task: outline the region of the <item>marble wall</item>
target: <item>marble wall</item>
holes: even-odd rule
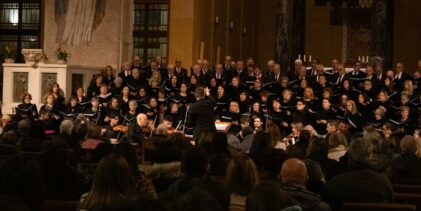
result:
[[[119,67],[123,61],[129,58],[131,49],[130,45],[132,36],[131,31],[132,7],[128,6],[132,4],[132,0],[107,0],[105,14],[99,26],[93,31],[92,41],[89,45],[79,46],[63,45],[61,46],[69,52],[68,64],[73,65],[79,65],[97,67],[105,67],[106,65],[110,65],[114,67]],[[54,53],[59,46],[56,42],[57,30],[57,24],[55,20],[55,15],[54,0],[44,0],[44,19],[43,48],[49,58],[49,63],[56,63],[56,57]]]

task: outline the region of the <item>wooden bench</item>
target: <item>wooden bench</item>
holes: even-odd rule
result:
[[[414,211],[416,210],[416,206],[411,204],[401,204],[381,203],[344,203],[342,207],[342,211]]]
[[[404,204],[413,204],[416,206],[416,210],[419,211],[421,211],[421,194],[403,193],[394,193],[395,201],[395,203]]]
[[[45,201],[44,211],[76,211],[78,206],[79,201],[75,201],[57,200],[49,200]]]

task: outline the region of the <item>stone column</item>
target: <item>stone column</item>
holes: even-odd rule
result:
[[[371,28],[373,36],[373,43],[371,47],[371,55],[374,57],[379,57],[383,59],[384,63],[384,70],[389,69],[393,67],[393,13],[393,1],[389,0],[374,0],[371,10],[372,16],[371,24]]]
[[[288,69],[293,62],[294,58],[304,50],[304,33],[305,27],[304,23],[305,19],[305,0],[279,0],[278,3],[277,26],[276,42],[275,49],[275,53],[276,61],[281,65],[283,69]]]

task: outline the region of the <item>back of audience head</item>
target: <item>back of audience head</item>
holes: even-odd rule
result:
[[[280,188],[276,183],[262,182],[255,187],[248,196],[246,202],[246,211],[280,211],[286,208],[293,206],[297,206],[297,204],[294,199],[290,197],[288,193]],[[295,210],[300,210],[298,206]]]
[[[333,132],[335,133],[331,133],[327,140],[328,140],[328,145],[329,149],[332,149],[341,145],[346,148],[348,147],[347,139],[345,135],[343,133],[339,132]]]
[[[60,133],[68,135],[71,135],[74,127],[73,121],[69,120],[63,120],[60,125]]]
[[[32,162],[25,161],[21,156],[17,155],[3,160],[0,165],[0,195],[14,196],[14,197],[18,198],[31,210],[39,211],[43,210],[43,185],[41,176],[41,172],[37,165]],[[5,207],[1,206],[2,210],[5,210]]]
[[[98,144],[93,153],[91,160],[91,162],[98,163],[102,158],[111,153],[114,151],[113,145],[109,143],[101,143],[99,144]]]
[[[362,165],[366,167],[371,167],[373,156],[373,152],[374,154],[375,147],[372,142],[370,142],[362,138],[358,138],[352,140],[348,150],[349,154],[350,163],[353,164],[357,164]]]
[[[258,131],[255,135],[254,133],[254,137],[251,148],[250,152],[251,151],[261,149],[266,149],[271,148],[271,141],[270,137],[268,133],[262,131]]]
[[[290,158],[283,163],[280,174],[282,183],[289,183],[301,186],[305,186],[307,182],[308,178],[307,168],[305,164],[302,160],[295,158]]]
[[[227,169],[226,179],[225,177],[227,187],[230,192],[236,194],[240,195],[245,196],[259,183],[259,178],[258,174],[257,169],[252,159],[248,157],[245,153],[239,153],[233,157],[229,162]]]
[[[6,144],[16,146],[18,141],[18,135],[15,130],[10,130],[6,132],[1,135],[1,142],[2,144]]]
[[[207,192],[203,190],[197,189],[193,189],[184,195],[177,201],[179,210],[188,211],[222,211],[223,209],[217,200],[211,195]]]
[[[328,144],[326,139],[322,138],[318,138],[311,141],[307,149],[307,153],[308,157],[314,157],[312,156],[321,157],[326,157],[328,153]]]
[[[201,177],[205,175],[209,167],[209,160],[207,154],[202,148],[195,146],[189,146],[184,148],[184,150],[182,154],[181,163],[181,170],[184,175],[190,177]]]
[[[69,147],[65,139],[57,138],[52,140],[48,140],[43,143],[41,151],[42,155],[42,159],[41,160],[43,165],[62,167],[66,166],[69,158]]]
[[[132,171],[133,174],[137,173],[139,171],[138,166],[138,157],[135,149],[133,145],[129,143],[118,143],[120,144],[116,145],[115,151],[126,159],[127,164],[128,162],[129,167]]]
[[[134,184],[130,168],[126,160],[123,156],[116,154],[110,154],[101,159],[96,169],[93,183],[90,191],[83,202],[82,205],[83,208],[91,208],[95,206],[95,205],[108,204],[124,199],[127,199],[134,194]]]
[[[275,124],[270,124],[266,130],[266,131],[269,135],[269,136],[272,141],[272,145],[274,148],[278,142],[278,141],[282,140],[281,135],[281,133],[278,126]]]
[[[417,150],[417,141],[414,137],[410,135],[406,135],[401,139],[400,144],[401,154],[404,155],[415,155],[415,154]]]
[[[227,135],[226,134],[221,132],[216,132],[213,138],[212,145],[212,152],[218,154],[229,154],[228,147]]]

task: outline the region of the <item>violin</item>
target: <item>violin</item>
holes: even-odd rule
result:
[[[121,132],[126,133],[128,132],[128,126],[126,125],[118,125],[113,127],[113,131]]]
[[[296,134],[292,133],[282,139],[286,146],[290,145],[294,145],[295,143],[295,139],[299,137],[299,134]]]

